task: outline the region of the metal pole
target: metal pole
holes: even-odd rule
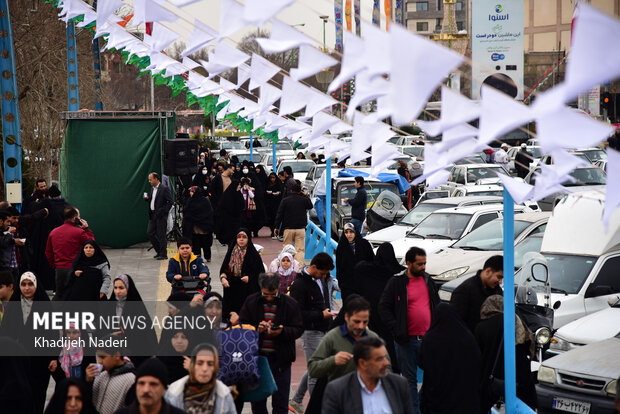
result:
[[[326,247],[326,251],[330,256],[333,254],[333,250],[330,242],[329,241],[331,238],[331,210],[332,204],[331,195],[331,167],[332,159],[330,156],[326,161],[326,168],[325,172],[326,178],[326,184],[325,189],[326,193],[325,218]]]
[[[0,80],[0,88],[2,103],[1,108],[4,164],[4,177],[5,183],[21,183],[22,179],[21,162],[21,150],[20,121],[18,99],[14,51],[13,35],[9,10],[8,0],[0,0],[0,50],[4,51],[0,55],[0,72],[2,76]]]
[[[151,72],[150,79],[150,93],[151,111],[154,112],[155,110],[155,106],[154,87],[154,80],[153,75]]]
[[[79,111],[79,85],[78,76],[77,53],[76,46],[75,23],[70,20],[67,24],[66,32],[67,36],[67,70],[68,78],[67,76],[68,84],[68,111]]]
[[[253,162],[253,134],[254,133],[250,132],[250,162]]]
[[[273,140],[272,143],[272,152],[273,164],[272,171],[277,174],[277,170],[276,169],[277,165],[276,156],[276,144]]]
[[[505,392],[506,414],[515,414],[517,409],[516,396],[515,341],[515,307],[514,303],[515,299],[514,290],[514,202],[508,191],[504,188],[503,217],[503,243],[504,255],[503,259],[504,287],[504,338]]]
[[[101,74],[100,55],[99,38],[94,38],[92,44],[93,52],[94,74],[95,101],[95,110],[99,111],[103,111],[102,95],[101,84]],[[94,10],[97,11],[97,0],[94,0],[93,5]]]

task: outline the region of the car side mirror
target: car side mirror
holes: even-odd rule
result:
[[[614,293],[611,287],[612,286],[604,285],[598,285],[590,284],[587,289],[585,293],[585,298],[596,297],[608,295]]]
[[[562,302],[560,301],[556,301],[553,305],[553,309],[556,310],[560,308]]]
[[[614,307],[620,303],[620,297],[618,296],[613,296],[615,297],[610,297],[608,300],[608,304],[610,307]]]
[[[541,263],[536,263],[532,265],[532,276],[535,281],[545,284],[548,282],[548,268],[545,264]]]

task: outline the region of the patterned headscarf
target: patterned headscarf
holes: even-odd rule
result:
[[[71,367],[79,366],[82,362],[84,354],[83,348],[80,346],[70,346],[75,344],[73,342],[69,343],[67,339],[67,343],[69,346],[65,346],[64,345],[59,357],[61,367],[65,373],[67,378],[71,377]],[[75,329],[75,324],[70,324],[70,329]],[[81,331],[78,330],[78,331],[81,336]],[[77,342],[79,343],[79,339]]]

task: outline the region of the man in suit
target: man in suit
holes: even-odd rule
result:
[[[383,340],[374,336],[366,336],[358,339],[353,348],[353,357],[357,366],[357,370],[328,383],[323,399],[322,414],[352,413],[383,413],[402,414],[414,412],[412,398],[407,380],[400,376],[387,371],[390,364],[386,347]]]
[[[152,189],[150,196],[144,197],[149,203],[149,222],[147,230],[148,235],[156,254],[154,258],[158,260],[167,260],[167,247],[166,238],[167,220],[168,214],[172,205],[172,198],[170,189],[161,183],[159,173],[153,172],[149,174],[148,179]]]

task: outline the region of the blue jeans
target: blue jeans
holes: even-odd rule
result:
[[[399,343],[395,343],[396,353],[400,369],[403,375],[407,380],[409,384],[414,408],[416,414],[420,414],[418,390],[417,387],[417,360],[420,347],[420,341],[414,338],[410,338],[408,344],[403,345]]]
[[[325,332],[313,330],[306,330],[302,335],[302,345],[306,359],[308,362],[318,347],[325,334]],[[307,390],[311,395],[317,380],[316,378],[311,378],[306,370],[301,379],[295,394],[292,399],[298,403],[302,403],[304,396]]]
[[[363,221],[353,218],[352,217],[351,222],[354,226],[357,232],[361,234],[362,227]]]

